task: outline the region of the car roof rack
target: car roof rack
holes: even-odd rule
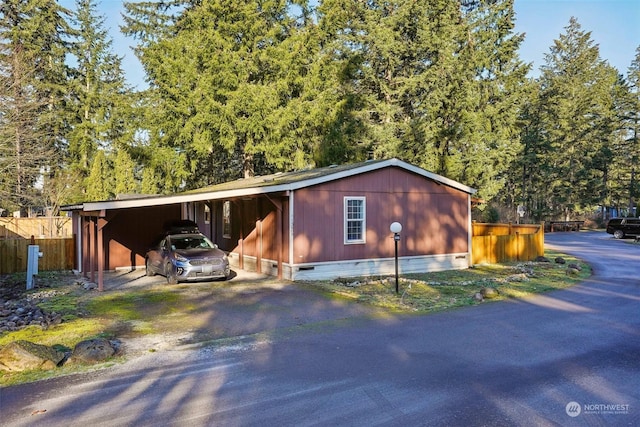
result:
[[[174,220],[167,222],[164,226],[165,234],[189,234],[200,233],[199,229],[197,225],[194,221],[188,220]]]

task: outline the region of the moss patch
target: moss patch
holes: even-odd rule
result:
[[[122,292],[114,294],[102,295],[94,298],[86,304],[87,310],[94,315],[99,316],[109,316],[123,321],[130,320],[141,320],[149,317],[169,314],[182,309],[180,294],[169,290],[162,291],[152,291]]]

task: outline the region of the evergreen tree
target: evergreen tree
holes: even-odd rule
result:
[[[52,0],[10,0],[0,3],[0,117],[0,166],[4,173],[0,181],[0,195],[6,208],[13,210],[34,206],[41,207],[46,204],[36,187],[44,174],[56,168],[58,162],[57,149],[63,136],[64,120],[60,113],[63,103],[63,83],[66,71],[64,60],[66,45],[63,40],[66,29],[64,18],[65,11]]]
[[[72,128],[67,137],[67,156],[70,172],[81,178],[76,184],[74,201],[84,199],[85,187],[90,184],[83,182],[89,175],[94,158],[99,149],[120,151],[127,150],[133,138],[134,131],[129,127],[130,119],[130,90],[126,85],[121,65],[121,58],[112,53],[112,43],[104,26],[104,18],[98,17],[96,2],[92,0],[77,0],[77,9],[73,23],[77,33],[72,53],[76,61],[70,85],[73,98],[71,104],[73,114],[70,123]],[[134,182],[131,174],[130,183]],[[118,192],[110,189],[111,193]]]
[[[553,215],[568,219],[577,212],[601,203],[605,189],[604,168],[609,164],[611,155],[610,143],[618,127],[615,120],[615,107],[613,94],[618,83],[617,72],[600,58],[598,48],[590,38],[591,33],[582,31],[576,19],[572,18],[564,33],[556,40],[545,58],[545,64],[541,69],[540,118],[543,130],[537,149],[542,166],[539,191],[545,194],[545,202]]]
[[[115,196],[126,194],[138,193],[138,185],[135,176],[136,165],[132,158],[129,155],[127,150],[117,150],[115,156],[113,163],[114,187],[113,192]]]
[[[624,142],[620,147],[616,147],[614,152],[618,154],[617,158],[621,160],[623,164],[619,167],[628,169],[628,202],[629,214],[633,214],[634,209],[637,205],[640,194],[640,180],[638,176],[638,162],[640,159],[640,46],[637,47],[635,57],[628,69],[626,81],[626,87],[627,95],[621,105],[621,115],[623,122],[623,128],[621,137]],[[623,197],[613,197],[611,201],[616,200],[621,200]],[[635,216],[640,215],[640,213],[636,208]]]
[[[511,165],[521,156],[523,146],[520,139],[523,124],[520,119],[524,104],[530,95],[531,87],[526,76],[531,67],[520,60],[518,50],[524,38],[523,34],[514,34],[515,19],[513,5],[513,0],[483,1],[471,8],[466,15],[470,28],[469,43],[473,53],[467,66],[475,70],[472,78],[471,99],[472,108],[467,111],[463,122],[468,124],[459,142],[459,150],[462,154],[461,164],[462,172],[456,175],[459,180],[479,189],[478,195],[483,199],[490,200],[503,191]],[[517,204],[514,199],[513,203],[514,211]]]
[[[327,0],[319,7],[319,25],[328,40],[323,49],[331,58],[327,67],[343,79],[340,92],[330,85],[327,89],[333,93],[340,93],[342,105],[348,105],[351,111],[343,116],[355,135],[346,137],[359,141],[359,145],[351,143],[346,147],[358,147],[380,158],[398,156],[433,171],[478,187],[482,197],[491,198],[501,189],[506,171],[519,152],[517,118],[522,95],[522,85],[529,67],[518,60],[517,51],[524,36],[513,34],[514,22],[513,1],[466,1],[464,5],[446,0],[434,0],[421,2],[389,1],[352,2],[343,0]]]
[[[89,175],[86,179],[86,201],[103,201],[112,198],[113,194],[110,190],[112,187],[112,169],[103,150],[98,150],[94,156]]]
[[[297,21],[289,15],[293,3],[285,1],[244,1],[210,0],[184,4],[180,13],[173,17],[160,5],[155,9],[148,5],[127,4],[130,17],[125,31],[140,38],[139,56],[147,72],[151,89],[148,94],[154,114],[148,130],[152,153],[148,157],[150,167],[159,169],[152,175],[168,177],[170,173],[163,167],[171,166],[174,170],[162,187],[170,192],[184,185],[188,187],[280,169],[290,169],[308,164],[301,139],[294,136],[299,118],[301,87],[296,75],[301,69],[304,47],[296,37]],[[163,29],[147,27],[147,22],[163,22]],[[171,163],[166,163],[165,158],[173,158]]]
[[[542,176],[540,158],[543,153],[539,150],[543,147],[539,143],[542,139],[543,131],[540,119],[539,82],[531,78],[526,84],[526,91],[523,96],[522,107],[518,115],[519,125],[519,134],[518,138],[522,147],[522,150],[511,166],[506,176],[505,190],[496,202],[503,203],[508,209],[507,221],[517,220],[514,206],[522,204],[525,208],[528,217],[537,221],[545,218],[547,214],[545,201],[540,199],[537,190],[541,184],[540,177]]]

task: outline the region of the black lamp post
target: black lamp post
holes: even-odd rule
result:
[[[398,274],[398,243],[400,240],[400,233],[402,230],[402,225],[398,222],[393,222],[390,226],[390,231],[394,234],[395,254],[395,281],[396,293],[399,293]]]

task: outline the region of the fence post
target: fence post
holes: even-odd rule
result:
[[[545,222],[541,220],[539,232],[539,236],[537,237],[538,243],[538,255],[540,256],[544,256],[544,240],[545,226]]]

